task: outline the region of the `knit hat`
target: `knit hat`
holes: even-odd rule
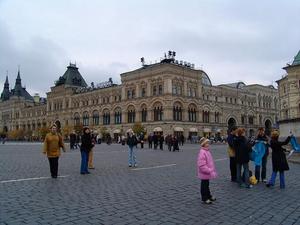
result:
[[[207,143],[209,142],[209,139],[208,139],[204,137],[203,136],[200,140],[200,142],[199,142],[202,147]]]

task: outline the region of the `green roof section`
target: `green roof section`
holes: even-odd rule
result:
[[[63,76],[59,77],[59,81],[58,79],[55,83],[55,86],[66,85],[76,86],[81,87],[87,87],[87,85],[81,74],[79,73],[78,69],[75,64],[69,63],[71,64],[67,67],[67,71],[65,72]]]
[[[294,58],[294,60],[292,64],[293,66],[298,65],[300,65],[300,49],[298,53]]]

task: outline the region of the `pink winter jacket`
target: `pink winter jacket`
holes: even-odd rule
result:
[[[198,157],[197,164],[198,174],[198,178],[205,180],[208,180],[213,179],[217,177],[217,174],[214,163],[213,158],[208,148],[206,148],[202,147],[199,152]]]

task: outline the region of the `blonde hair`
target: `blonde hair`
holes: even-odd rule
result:
[[[277,130],[273,130],[271,134],[271,138],[274,139],[278,139],[279,135],[279,131]]]

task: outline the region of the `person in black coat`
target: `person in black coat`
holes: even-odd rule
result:
[[[84,127],[83,132],[83,134],[81,138],[81,144],[80,148],[81,154],[81,168],[80,173],[83,174],[87,174],[91,173],[88,171],[88,165],[89,153],[93,147],[94,146],[92,142],[92,137],[90,133],[90,129],[88,127]]]
[[[282,141],[278,141],[279,136],[279,132],[277,131],[273,131],[271,135],[271,140],[270,145],[272,149],[272,162],[273,170],[272,175],[269,181],[266,186],[270,187],[275,185],[275,181],[278,171],[280,174],[280,187],[281,189],[285,188],[285,184],[284,171],[290,170],[289,169],[289,168],[285,153],[286,151],[282,146],[288,144],[291,138],[290,136],[287,137],[285,141],[281,142]]]
[[[234,144],[235,154],[237,166],[237,181],[240,187],[242,187],[251,188],[252,186],[249,181],[249,155],[251,151],[251,149],[248,144],[245,135],[245,129],[243,128],[238,128],[236,133],[237,137],[234,140]],[[244,171],[243,173],[244,175],[244,184],[242,179],[241,172],[242,166]]]

